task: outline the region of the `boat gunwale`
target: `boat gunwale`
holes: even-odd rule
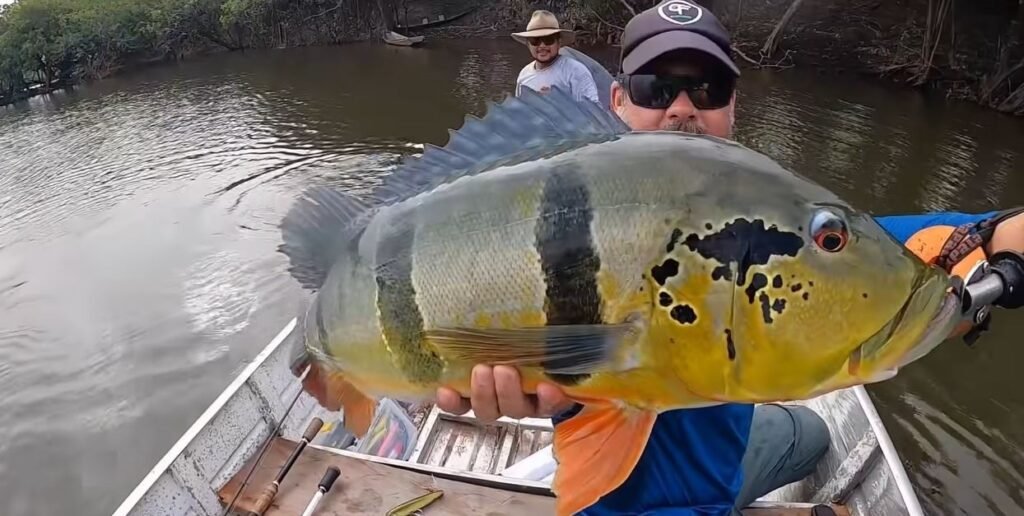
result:
[[[265,348],[236,376],[182,435],[133,489],[111,516],[121,516],[128,515],[177,459],[195,439],[198,435],[220,412],[243,386],[251,379],[253,375],[277,349],[293,331],[297,323],[297,317],[293,317]]]
[[[906,509],[911,516],[925,516],[922,507],[907,473],[900,459],[897,451],[873,403],[870,398],[864,385],[856,385],[853,389],[859,403],[882,450],[886,464],[895,481]]]

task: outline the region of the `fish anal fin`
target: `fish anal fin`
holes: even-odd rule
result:
[[[426,330],[426,340],[443,356],[450,360],[497,365],[510,365],[520,367],[542,367],[548,372],[558,374],[586,374],[611,369],[615,351],[626,342],[636,337],[638,326],[631,323],[605,325],[573,325],[504,329],[442,328]]]
[[[333,411],[343,410],[344,421],[345,427],[357,437],[364,437],[368,431],[376,410],[377,402],[359,390],[345,378],[343,373],[325,370],[314,363],[307,375],[303,380],[303,388],[317,400],[319,404],[328,410]]]
[[[553,451],[558,464],[553,483],[553,490],[556,495],[556,515],[569,516],[582,511],[619,486],[628,478],[641,456],[651,433],[657,414],[653,411],[618,407],[611,404],[586,405],[581,412],[556,426],[553,444]]]

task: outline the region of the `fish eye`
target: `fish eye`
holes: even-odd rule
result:
[[[821,210],[813,216],[810,226],[810,234],[815,243],[822,249],[827,252],[833,253],[841,251],[846,245],[848,241],[848,232],[846,224],[843,219],[831,211],[825,210]]]

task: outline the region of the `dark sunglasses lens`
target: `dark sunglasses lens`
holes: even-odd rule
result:
[[[663,109],[668,107],[674,99],[675,90],[669,82],[660,79],[656,76],[652,75],[633,75],[628,78],[629,95],[633,103],[639,106],[654,109]]]
[[[557,40],[558,36],[556,35],[548,35],[550,36],[538,37],[530,38],[529,41],[532,46],[538,46],[542,43],[549,46],[554,44]]]
[[[653,109],[664,109],[671,105],[679,94],[686,92],[690,100],[698,109],[718,109],[727,106],[732,96],[733,81],[727,78],[700,78],[660,77],[653,75],[634,75],[629,78],[629,94],[634,104]]]

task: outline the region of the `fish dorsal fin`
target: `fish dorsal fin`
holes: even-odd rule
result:
[[[379,203],[397,202],[461,177],[471,175],[502,166],[506,166],[544,157],[588,144],[611,140],[630,131],[629,127],[613,112],[589,100],[576,100],[569,94],[557,87],[552,87],[548,92],[540,93],[524,87],[519,97],[509,96],[500,104],[487,103],[487,112],[482,119],[468,115],[459,131],[449,131],[449,141],[443,148],[427,144],[421,156],[408,158],[393,172],[385,178],[373,195]]]
[[[289,272],[304,288],[316,290],[323,284],[341,246],[353,241],[365,227],[373,211],[373,206],[365,201],[329,187],[312,187],[304,192],[283,219],[280,225],[283,243],[277,249],[288,257],[290,262]]]

